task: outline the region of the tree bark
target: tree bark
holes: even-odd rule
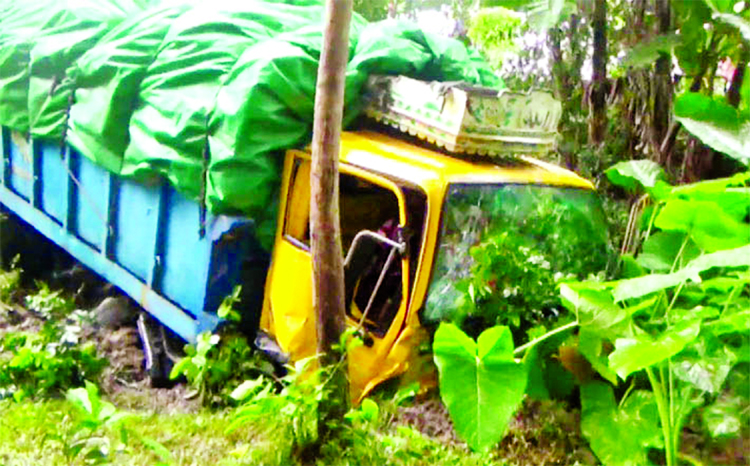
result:
[[[338,355],[333,354],[332,348],[339,340],[345,325],[343,257],[340,233],[338,164],[343,111],[345,76],[349,46],[349,30],[352,13],[352,0],[326,0],[326,19],[322,51],[318,70],[312,148],[311,181],[311,247],[313,275],[313,306],[317,313],[317,344],[324,366],[338,362]],[[343,363],[331,378],[332,394],[321,408],[319,425],[324,433],[327,428],[327,420],[344,415],[348,402],[348,393],[346,389],[345,368]]]
[[[745,77],[745,74],[748,63],[748,52],[743,45],[742,56],[737,65],[731,80],[730,86],[727,92],[727,102],[732,106],[736,108],[738,107],[741,99],[740,91]]]
[[[592,18],[593,44],[592,67],[593,67],[592,88],[590,95],[589,138],[590,142],[597,145],[604,141],[606,126],[606,98],[607,94],[606,81],[607,48],[606,29],[607,0],[595,0]]]
[[[653,79],[654,83],[654,102],[652,122],[652,136],[654,151],[658,158],[659,163],[663,165],[667,161],[662,159],[662,154],[660,148],[668,131],[670,120],[670,113],[673,88],[671,80],[671,57],[663,53],[656,61],[654,75]],[[670,32],[671,22],[671,17],[669,0],[655,0],[655,9],[658,27],[658,34],[665,34]]]

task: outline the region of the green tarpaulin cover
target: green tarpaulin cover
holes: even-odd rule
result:
[[[65,140],[90,159],[123,176],[147,179],[161,174],[183,194],[204,203],[211,212],[248,215],[263,223],[273,224],[271,207],[276,197],[283,150],[303,145],[311,139],[316,74],[321,49],[324,8],[320,0],[176,0],[159,2],[142,0],[0,0],[0,124],[37,137]],[[460,81],[500,88],[502,83],[476,54],[467,50],[461,42],[424,33],[413,24],[395,21],[368,23],[356,14],[352,23],[346,90],[345,121],[350,122],[359,114],[361,90],[369,74],[401,74],[425,80]]]

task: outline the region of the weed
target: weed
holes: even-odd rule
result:
[[[247,378],[256,377],[261,374],[273,374],[273,366],[262,358],[248,343],[244,335],[229,331],[225,331],[222,335],[205,332],[199,335],[195,346],[189,344],[185,348],[186,356],[176,363],[170,375],[173,379],[183,375],[200,397],[202,404],[209,406],[222,406],[231,401],[230,396],[231,390]]]
[[[18,401],[29,396],[41,396],[58,394],[70,387],[75,387],[83,384],[84,379],[95,379],[106,365],[106,361],[98,357],[93,343],[80,343],[81,324],[74,319],[70,321],[46,321],[38,332],[8,332],[0,340],[0,397],[11,396]]]
[[[107,428],[114,428],[118,431],[122,444],[127,444],[128,438],[123,422],[129,415],[117,411],[113,405],[100,399],[97,387],[87,380],[84,388],[69,389],[66,395],[67,399],[77,411],[77,422],[70,427],[64,434],[50,433],[45,437],[45,441],[52,441],[59,442],[62,446],[62,451],[67,463],[71,464],[80,458],[87,464],[104,464],[109,462],[113,444],[103,431]]]
[[[26,306],[31,310],[37,313],[42,317],[46,319],[64,318],[70,314],[75,308],[75,303],[70,299],[62,295],[61,290],[52,291],[46,283],[40,281],[36,281],[36,286],[39,290],[34,294],[26,296],[25,301]]]

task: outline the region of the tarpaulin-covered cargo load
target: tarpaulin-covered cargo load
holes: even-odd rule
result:
[[[87,14],[84,0],[65,2],[32,0],[3,12],[0,24],[0,92],[0,124],[41,137],[68,140],[78,151],[114,172],[141,178],[163,175],[184,194],[203,203],[214,213],[242,213],[273,226],[273,200],[279,177],[282,150],[305,144],[311,136],[317,68],[321,49],[324,8],[319,1],[226,0],[165,2],[149,6],[124,0],[96,0]],[[356,14],[352,26],[346,86],[346,119],[351,122],[361,109],[360,93],[369,74],[401,74],[427,80],[460,81],[498,88],[503,85],[478,56],[469,52],[460,42],[426,34],[411,24],[392,21],[369,24]],[[30,66],[6,65],[28,55]],[[33,63],[54,63],[53,72]],[[51,14],[65,6],[61,19]],[[21,8],[31,12],[24,23]],[[57,18],[51,21],[42,10]]]

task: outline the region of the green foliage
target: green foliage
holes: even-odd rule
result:
[[[37,280],[36,285],[38,289],[36,293],[27,295],[24,300],[27,307],[41,315],[43,317],[49,319],[57,319],[65,317],[75,309],[75,303],[70,299],[62,295],[61,290],[52,291],[46,283]]]
[[[613,184],[620,186],[632,191],[635,191],[640,188],[654,188],[658,181],[665,181],[665,174],[663,169],[656,163],[650,160],[633,160],[635,161],[621,162],[611,167],[605,171],[606,175]]]
[[[581,386],[581,401],[582,409],[581,429],[583,434],[589,441],[593,451],[604,465],[614,464],[626,466],[637,466],[650,463],[647,458],[648,448],[663,448],[663,442],[658,426],[658,413],[653,393],[645,390],[632,390],[617,406],[611,386],[602,382],[592,382]]]
[[[745,190],[746,175],[674,188],[659,180],[658,170],[644,169],[645,163],[618,166],[608,172],[613,182],[629,187],[640,186],[652,195],[657,205],[647,214],[642,252],[646,257],[636,257],[643,276],[610,282],[566,283],[561,288],[563,303],[579,317],[581,346],[589,349],[582,352],[603,377],[610,379],[613,372],[626,381],[645,375],[650,383],[658,412],[658,425],[653,415],[639,416],[640,428],[629,427],[645,437],[629,434],[627,441],[637,442],[628,449],[634,456],[626,464],[641,464],[647,448],[658,446],[650,432],[659,427],[668,465],[676,464],[682,427],[689,414],[707,400],[721,399],[728,378],[749,347],[747,308],[750,303],[750,227],[747,223],[750,200],[730,196],[735,189]],[[607,386],[581,388],[585,419],[591,419],[591,428],[583,431],[603,464],[623,464],[624,454],[610,440],[614,433],[602,428],[605,419],[611,419],[625,429],[633,416],[626,412],[630,398],[626,395],[617,411],[613,411],[614,401]],[[714,421],[724,405],[715,401],[703,416],[709,432],[737,432],[732,421],[720,426]],[[748,407],[749,401],[746,394],[735,399],[738,404]]]
[[[235,309],[235,305],[240,302],[240,296],[242,287],[239,285],[234,288],[233,292],[224,299],[217,310],[217,314],[219,318],[228,320],[232,322],[238,322],[242,319],[240,313]]]
[[[114,405],[101,399],[97,387],[89,381],[85,381],[85,387],[67,390],[66,396],[67,402],[75,408],[74,423],[63,432],[47,433],[43,442],[53,441],[61,444],[63,454],[68,465],[80,462],[84,464],[111,464],[116,454],[132,444],[131,439],[136,438],[147,449],[161,459],[157,466],[167,466],[172,464],[172,455],[161,443],[133,432],[126,427],[127,420],[131,420],[136,416],[116,410]],[[116,441],[109,434],[113,431],[117,432]]]
[[[321,403],[327,402],[327,373],[330,368],[311,371],[308,367],[315,359],[308,359],[297,362],[294,367],[289,367],[289,373],[277,382],[281,384],[280,392],[277,388],[276,381],[262,377],[244,382],[232,392],[232,398],[241,404],[234,413],[232,422],[227,429],[228,433],[244,427],[262,425],[261,429],[267,434],[273,431],[274,439],[272,447],[275,464],[288,464],[306,449],[316,444],[319,439],[318,421]],[[243,456],[252,459],[268,456],[269,452],[262,447],[243,452]]]
[[[440,395],[448,409],[458,435],[467,442],[473,450],[482,451],[494,446],[504,435],[511,417],[521,404],[528,379],[526,367],[514,360],[512,335],[507,327],[494,327],[484,331],[475,342],[454,325],[443,323],[436,332],[433,345],[434,357],[440,376]]]
[[[637,67],[652,66],[657,59],[664,54],[671,55],[673,49],[677,46],[681,44],[683,36],[672,33],[656,36],[641,43],[629,50],[623,61],[622,65],[626,67]]]
[[[85,381],[85,387],[67,390],[66,398],[77,410],[77,421],[68,432],[61,434],[51,434],[46,440],[61,442],[68,464],[72,464],[80,456],[86,464],[105,464],[109,463],[112,446],[110,439],[102,432],[106,428],[115,428],[119,430],[121,442],[127,444],[127,432],[123,424],[128,415],[117,411],[112,404],[100,399],[97,387],[89,381]]]
[[[570,0],[482,0],[482,5],[488,7],[502,7],[523,12],[527,15],[529,24],[538,31],[542,32],[558,24],[577,11],[577,7],[575,2]]]
[[[361,15],[369,21],[377,21],[385,19],[388,17],[388,10],[389,0],[353,0],[353,10]]]
[[[471,335],[476,336],[482,329],[495,325],[507,325],[513,329],[515,341],[521,343],[525,338],[525,330],[548,323],[550,316],[560,316],[562,308],[555,290],[556,283],[563,279],[583,278],[609,266],[612,257],[605,217],[594,193],[584,190],[512,185],[507,187],[482,186],[469,188],[461,187],[450,193],[444,216],[444,224],[434,283],[428,296],[426,315],[432,319],[433,314],[456,323]]]
[[[720,152],[724,153],[745,165],[750,165],[750,116],[739,113],[737,109],[718,99],[695,93],[686,93],[676,98],[674,109],[675,117],[686,129],[697,137],[705,144]]]
[[[186,345],[185,350],[186,356],[176,363],[171,372],[170,377],[174,379],[182,375],[186,377],[189,384],[199,395],[203,404],[211,406],[220,406],[229,402],[231,389],[247,377],[256,376],[261,373],[273,373],[273,367],[252,349],[243,335],[227,331],[221,335],[204,332],[198,335],[196,345]]]
[[[515,12],[501,7],[482,9],[472,17],[468,35],[474,45],[483,51],[489,62],[494,68],[499,69],[502,65],[505,53],[518,50],[515,41],[522,23],[522,16]]]
[[[98,357],[94,343],[80,343],[80,337],[83,321],[87,318],[86,314],[79,311],[71,316],[70,321],[46,321],[38,332],[7,332],[0,339],[0,393],[0,397],[12,395],[14,399],[19,400],[29,396],[45,396],[58,394],[71,387],[80,386],[87,379],[95,379],[106,365],[106,361]]]

